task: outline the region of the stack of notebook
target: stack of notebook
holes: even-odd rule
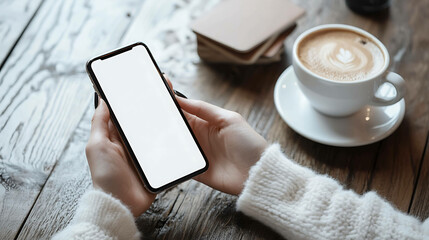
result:
[[[210,62],[244,64],[256,64],[269,63],[281,60],[281,56],[284,51],[284,41],[288,35],[292,32],[296,25],[296,21],[304,14],[304,10],[288,0],[223,0],[221,3],[195,21],[191,27],[197,37],[197,50],[200,57],[204,60]]]

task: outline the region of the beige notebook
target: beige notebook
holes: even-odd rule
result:
[[[280,33],[295,23],[296,20],[304,14],[304,10],[288,0],[224,0],[210,11],[195,21],[191,27],[194,32],[200,35],[218,43],[237,52],[248,52],[270,38]]]

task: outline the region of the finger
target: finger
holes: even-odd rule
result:
[[[97,93],[98,92],[94,92],[94,108],[96,109],[98,105],[99,101],[99,97]]]
[[[103,101],[100,97],[98,106],[95,111],[92,119],[91,130],[90,139],[94,140],[98,140],[104,138],[108,138],[109,136],[108,122],[110,119],[110,115],[107,106],[104,101]]]
[[[182,109],[189,113],[207,121],[210,122],[219,121],[217,120],[224,119],[231,114],[231,111],[223,109],[214,105],[204,102],[204,101],[188,99],[180,98],[181,97],[177,98],[177,99]]]
[[[173,90],[173,86],[172,83],[167,75],[163,73],[163,75],[167,82],[169,86],[173,91],[175,95],[183,98],[187,98],[184,94],[176,90]]]
[[[198,127],[207,124],[207,121],[204,120],[200,118],[185,111],[183,111],[184,114],[188,122],[191,127],[191,129],[195,132],[197,132],[199,130]]]
[[[168,76],[164,73],[163,74],[163,75],[167,82],[170,88],[173,89],[173,85]]]
[[[184,98],[188,99],[187,98],[184,94],[177,90],[174,90],[175,95],[180,97]]]

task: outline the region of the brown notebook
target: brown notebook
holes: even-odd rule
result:
[[[197,50],[199,57],[205,61],[213,63],[227,63],[245,65],[249,65],[250,63],[241,62],[224,55],[211,48],[207,46],[203,43],[202,42],[198,42]],[[281,59],[281,55],[282,55],[284,51],[284,47],[282,44],[281,46],[277,51],[275,54],[270,57],[266,57],[262,56],[252,63],[250,64],[266,64],[280,61]]]
[[[220,54],[237,63],[244,64],[250,64],[254,63],[261,57],[266,57],[268,58],[274,56],[283,45],[285,38],[295,29],[296,23],[285,31],[278,35],[277,34],[273,36],[266,41],[254,48],[250,51],[245,53],[237,52],[223,46],[209,39],[204,37],[197,34],[197,40],[199,45],[204,43],[204,48],[210,48],[214,49],[213,54]]]
[[[250,51],[271,38],[278,35],[296,22],[296,20],[304,14],[304,10],[288,0],[224,0],[207,13],[194,22],[191,27],[193,31],[197,34],[213,41],[222,46],[237,52],[245,53]]]
[[[228,59],[224,62],[234,62],[240,64],[251,64],[256,63],[261,57],[268,58],[274,57],[279,51],[283,47],[283,43],[287,36],[292,32],[296,25],[293,25],[279,35],[276,35],[272,37],[247,53],[242,53],[231,50],[211,40],[201,36],[197,35],[198,53],[200,57],[210,62],[210,60],[215,58],[217,61],[215,62],[221,62],[221,59]],[[277,58],[273,60],[275,61],[281,60]]]

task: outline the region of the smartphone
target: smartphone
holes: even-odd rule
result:
[[[86,70],[98,95],[105,101],[110,111],[110,116],[118,131],[133,163],[141,179],[148,190],[152,192],[159,192],[202,173],[208,169],[208,162],[194,134],[173,93],[145,43],[138,42],[91,59],[86,63]]]

